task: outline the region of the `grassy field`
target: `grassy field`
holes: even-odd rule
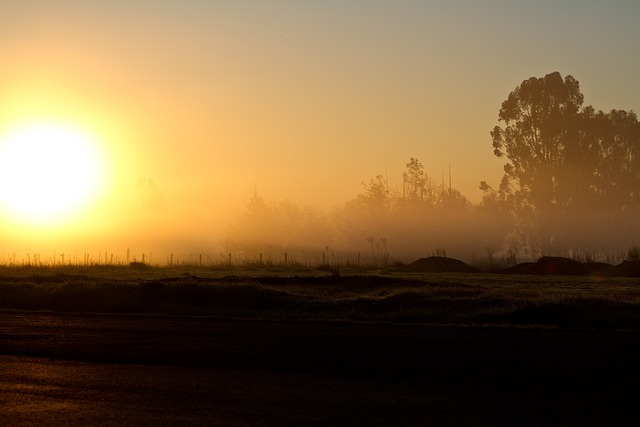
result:
[[[400,270],[355,270],[343,269],[339,272],[328,269],[275,267],[202,267],[196,266],[152,267],[130,266],[0,267],[0,310],[112,313],[203,316],[250,319],[281,320],[382,322],[420,324],[609,329],[640,330],[640,282],[636,279],[453,273],[419,273]]]

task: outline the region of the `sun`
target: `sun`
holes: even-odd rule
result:
[[[6,133],[0,140],[0,204],[4,212],[20,222],[35,225],[51,225],[71,218],[94,200],[99,193],[103,178],[103,167],[98,144],[93,136],[80,128],[63,123],[49,122],[27,123]]]

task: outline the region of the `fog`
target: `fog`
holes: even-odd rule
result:
[[[1,264],[125,264],[136,261],[157,265],[179,264],[224,265],[297,265],[316,266],[323,265],[385,268],[433,255],[457,258],[484,269],[494,270],[545,255],[569,256],[575,259],[619,262],[625,258],[629,249],[640,242],[640,228],[635,210],[625,212],[604,206],[590,206],[571,215],[556,215],[545,218],[518,214],[497,202],[489,191],[481,202],[473,203],[447,182],[431,179],[418,167],[419,178],[425,179],[421,192],[413,191],[408,175],[400,186],[391,186],[389,177],[379,175],[360,184],[361,190],[346,202],[329,208],[300,203],[285,199],[265,199],[257,188],[247,192],[243,203],[205,212],[182,212],[171,207],[158,184],[152,179],[139,179],[130,186],[121,188],[118,196],[105,201],[89,216],[90,220],[69,230],[37,231],[33,233],[4,229],[4,251],[0,256]]]
[[[536,4],[493,2],[384,2],[223,2],[38,2],[26,1],[9,3],[1,21],[0,132],[24,121],[63,122],[94,133],[109,172],[108,189],[96,197],[95,203],[69,215],[61,224],[24,224],[0,213],[0,264],[31,263],[144,262],[234,263],[272,262],[335,263],[382,267],[435,254],[455,257],[477,265],[507,264],[548,254],[588,259],[620,259],[639,240],[636,218],[640,197],[637,109],[640,89],[636,79],[639,2]]]

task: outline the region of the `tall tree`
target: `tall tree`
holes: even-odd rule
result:
[[[533,77],[525,81],[513,91],[503,103],[499,113],[499,120],[505,123],[504,129],[497,125],[491,133],[495,155],[501,158],[506,156],[508,160],[504,167],[505,178],[500,190],[513,193],[521,203],[532,205],[544,211],[551,206],[561,205],[567,201],[560,197],[562,171],[565,166],[566,155],[575,151],[576,134],[579,113],[583,100],[578,81],[569,75],[563,79],[557,71],[542,78]]]
[[[423,204],[432,205],[435,201],[435,191],[424,171],[424,168],[421,162],[416,158],[411,157],[409,163],[406,164],[406,170],[403,174],[403,196],[404,200],[413,204]]]
[[[600,192],[608,203],[615,204],[624,210],[633,207],[637,207],[640,203],[640,125],[634,112],[628,112],[621,110],[612,110],[607,115],[599,111],[598,115],[603,123],[599,130],[601,156],[597,175],[599,179],[599,187]]]
[[[618,110],[605,113],[590,106],[582,108],[583,99],[578,82],[571,76],[563,77],[556,71],[541,78],[533,77],[522,82],[502,104],[498,118],[505,127],[496,126],[491,133],[495,155],[508,160],[504,167],[504,175],[498,192],[482,181],[481,187],[485,192],[485,200],[499,205],[510,206],[517,218],[516,223],[520,230],[532,238],[543,252],[558,252],[581,244],[579,240],[587,241],[584,236],[590,236],[606,222],[618,225],[617,229],[627,234],[637,227],[629,214],[640,207],[640,126],[635,113]]]
[[[369,210],[378,214],[384,213],[390,206],[390,192],[387,180],[384,175],[380,174],[373,178],[371,178],[368,184],[363,182],[365,193],[358,196],[358,200],[362,205],[366,206]]]

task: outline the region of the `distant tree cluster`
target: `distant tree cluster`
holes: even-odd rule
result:
[[[326,216],[317,209],[310,207],[302,207],[290,201],[284,201],[276,203],[268,203],[256,191],[247,204],[244,211],[231,226],[230,234],[225,243],[226,249],[248,260],[267,262],[280,262],[284,252],[288,252],[292,255],[323,247],[330,241],[328,237],[329,229]]]
[[[402,188],[391,187],[386,176],[380,174],[363,183],[363,191],[341,208],[327,214],[309,207],[303,208],[291,202],[269,203],[256,194],[251,198],[243,213],[233,226],[227,244],[227,248],[249,259],[257,259],[263,253],[263,262],[267,254],[297,253],[314,254],[318,260],[325,256],[324,252],[360,254],[362,264],[379,266],[386,265],[395,260],[410,260],[417,255],[443,253],[445,249],[470,259],[476,253],[485,253],[487,244],[497,248],[501,245],[502,236],[497,230],[497,226],[504,226],[506,218],[499,222],[485,214],[485,208],[474,206],[456,189],[449,183],[435,181],[427,175],[421,162],[416,158],[410,158],[402,174]]]
[[[513,264],[524,257],[530,259],[545,255],[559,255],[588,258],[603,253],[623,254],[640,240],[640,125],[634,111],[612,110],[607,113],[583,105],[584,100],[577,79],[554,72],[541,78],[532,77],[522,82],[503,103],[499,111],[499,120],[504,126],[496,126],[491,132],[494,155],[506,160],[503,177],[496,189],[483,180],[480,185],[483,195],[482,202],[475,205],[451,185],[451,179],[438,181],[427,175],[421,162],[413,156],[405,166],[401,188],[391,187],[386,175],[380,174],[363,183],[363,191],[342,208],[330,213],[300,207],[290,202],[267,203],[256,194],[250,201],[243,216],[234,225],[228,246],[241,253],[249,254],[319,247],[322,251],[349,250],[369,254],[372,264],[387,263],[392,258],[407,258],[447,252],[467,261],[483,258],[492,264],[496,256]]]
[[[470,203],[458,190],[449,185],[445,186],[444,180],[439,185],[426,175],[422,163],[416,158],[410,158],[403,176],[401,191],[389,187],[388,181],[384,175],[378,175],[368,183],[362,182],[365,191],[354,200],[351,205],[371,212],[377,215],[384,211],[411,210],[418,214],[434,208],[453,209],[451,208],[466,209]]]
[[[612,110],[608,113],[597,111],[591,106],[583,107],[583,97],[577,80],[569,75],[563,78],[557,71],[540,78],[531,77],[515,89],[502,104],[498,116],[504,127],[496,126],[491,133],[495,156],[507,159],[502,180],[497,190],[482,181],[480,188],[485,192],[484,201],[495,208],[509,210],[517,219],[519,232],[526,244],[543,253],[559,253],[592,242],[611,240],[612,234],[619,235],[620,240],[637,237],[637,215],[640,210],[640,125],[634,111]],[[609,232],[600,235],[604,229]]]

